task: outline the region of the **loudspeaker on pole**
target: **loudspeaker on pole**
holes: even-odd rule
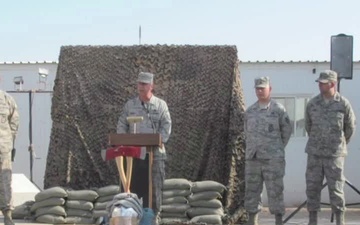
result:
[[[331,36],[331,62],[330,69],[336,71],[338,74],[338,79],[352,79],[353,73],[353,36],[342,34],[337,35]]]

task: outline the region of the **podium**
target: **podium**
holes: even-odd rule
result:
[[[152,201],[153,203],[152,194],[152,172],[153,160],[154,148],[162,146],[161,134],[151,133],[128,133],[124,134],[109,134],[109,146],[120,146],[118,145],[126,146],[133,146],[146,147],[148,155],[148,167],[147,165],[148,173],[148,204],[149,208],[152,208]],[[127,170],[133,170],[127,166]],[[144,159],[140,161],[145,161]]]

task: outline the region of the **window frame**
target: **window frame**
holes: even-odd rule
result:
[[[298,136],[297,135],[297,124],[296,122],[298,118],[297,119],[296,113],[299,106],[298,107],[297,100],[299,99],[303,99],[304,101],[304,117],[306,112],[306,107],[308,103],[313,96],[312,94],[300,93],[296,94],[272,94],[272,97],[270,97],[276,101],[278,99],[293,99],[294,101],[294,122],[293,124],[291,137],[294,138],[304,138],[308,136],[307,132],[305,130],[304,135]]]

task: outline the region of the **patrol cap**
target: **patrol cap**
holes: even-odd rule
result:
[[[152,84],[153,82],[153,76],[155,76],[151,73],[145,72],[140,72],[138,76],[138,80],[137,80],[138,82]]]
[[[255,79],[255,88],[264,88],[269,86],[270,84],[270,78],[266,76],[267,77],[259,77]]]
[[[336,83],[337,79],[337,73],[334,71],[330,70],[326,70],[322,72],[321,72],[318,79],[317,78],[316,82],[325,83],[327,83],[335,81]]]

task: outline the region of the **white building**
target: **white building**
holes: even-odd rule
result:
[[[285,105],[294,124],[293,135],[287,147],[286,152],[285,198],[286,206],[291,207],[298,206],[306,199],[305,192],[305,178],[306,156],[304,150],[307,139],[303,124],[305,104],[310,98],[318,93],[318,87],[315,81],[321,71],[330,68],[330,62],[316,62],[241,62],[240,67],[242,84],[245,97],[246,106],[252,104],[256,99],[253,86],[254,78],[258,76],[270,76],[273,89],[273,96]],[[51,94],[37,93],[33,100],[33,144],[36,155],[33,172],[34,181],[41,189],[43,186],[43,178],[45,170],[47,153],[52,123],[51,118]],[[44,84],[39,84],[38,70],[43,67],[49,71],[45,90],[52,90],[57,67],[57,62],[34,62],[8,63],[0,62],[0,90],[14,90],[13,77],[22,76],[24,81],[23,90],[44,88]],[[25,93],[12,93],[16,100],[20,109],[21,123],[19,134],[16,143],[17,153],[14,165],[14,173],[23,173],[30,178],[30,169],[28,148],[29,144],[29,95]],[[349,145],[349,155],[346,161],[345,173],[348,180],[360,189],[360,181],[358,173],[359,166],[356,162],[360,157],[360,131],[358,131]],[[356,89],[360,84],[360,61],[354,62],[353,80],[341,80],[340,92],[350,100],[357,117],[360,121],[360,101],[357,97]],[[347,202],[360,202],[360,196],[347,186],[345,190]],[[323,202],[329,202],[326,189],[323,193]],[[263,202],[267,203],[265,188]]]
[[[53,88],[53,82],[56,75],[57,63],[55,62],[0,62],[0,89],[6,91],[13,91],[20,87],[19,86],[15,86],[13,81],[21,76],[24,81],[21,88],[25,91],[41,89],[51,91]],[[51,93],[34,93],[32,100],[32,123],[33,131],[32,133],[34,154],[33,175],[33,181],[41,190],[43,187],[43,181],[46,163],[46,159],[49,143],[52,123],[51,116]],[[27,91],[22,93],[8,93],[15,98],[19,109],[20,117],[20,125],[18,134],[15,145],[16,149],[16,156],[13,165],[13,173],[21,173],[30,179],[30,155],[28,150],[30,141],[29,140],[29,95]],[[48,76],[46,81],[38,76],[39,69],[48,69]]]

